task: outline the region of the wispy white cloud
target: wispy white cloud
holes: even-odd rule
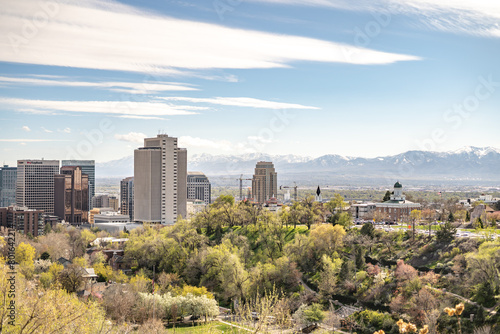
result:
[[[191,148],[195,151],[201,150],[206,151],[214,150],[212,152],[223,152],[227,154],[258,153],[264,146],[273,142],[274,141],[255,136],[249,136],[245,142],[236,142],[225,140],[215,140],[196,137],[188,136],[182,136],[178,138],[179,146],[188,148],[188,152]]]
[[[180,83],[160,82],[151,82],[147,81],[143,82],[102,82],[80,81],[71,81],[64,77],[50,77],[47,79],[41,79],[37,77],[10,77],[0,76],[0,85],[16,86],[25,85],[44,86],[67,87],[83,87],[103,89],[111,91],[132,94],[154,94],[167,91],[194,91],[198,89],[189,85]]]
[[[208,109],[204,107],[186,106],[173,105],[157,102],[143,102],[121,101],[61,101],[35,100],[4,98],[0,98],[0,103],[19,111],[24,112],[52,115],[56,112],[79,113],[95,113],[115,115],[142,116],[159,116],[182,115],[192,115],[197,113],[195,111]]]
[[[23,130],[27,132],[30,132],[32,130],[27,126],[23,126],[22,129]]]
[[[58,128],[58,132],[67,133],[69,133],[67,134],[71,133],[71,129],[68,127],[61,130],[59,129]]]
[[[320,109],[316,107],[297,104],[278,102],[258,99],[254,98],[246,97],[226,97],[204,98],[182,97],[161,97],[160,99],[171,101],[181,101],[195,103],[204,103],[228,106],[248,107],[252,108],[271,109]]]
[[[42,126],[41,128],[44,132],[48,133],[52,133],[54,131],[50,130],[49,130]]]
[[[168,119],[160,117],[148,116],[139,116],[125,115],[121,115],[119,116],[115,116],[113,117],[128,119],[134,119],[151,120],[168,120]]]
[[[396,14],[414,15],[421,19],[425,26],[437,30],[445,31],[464,34],[472,34],[481,36],[500,37],[500,28],[499,24],[500,16],[500,5],[499,1],[483,0],[416,0],[412,1],[402,0],[362,0],[353,2],[348,0],[247,0],[254,2],[277,4],[283,5],[325,7],[347,10],[381,12],[388,12]]]
[[[261,136],[249,136],[248,139],[250,142],[255,143],[262,145],[266,144],[270,144],[274,142],[273,140],[269,138],[265,138]]]
[[[147,138],[147,135],[142,133],[135,132],[131,132],[127,134],[116,134],[114,135],[115,139],[128,142],[139,143],[144,143],[144,138]]]
[[[382,52],[318,39],[231,28],[213,24],[184,20],[153,14],[112,1],[100,2],[93,0],[74,1],[62,0],[57,2],[57,9],[44,27],[29,37],[23,36],[23,28],[40,9],[39,0],[5,0],[0,18],[0,31],[6,32],[0,36],[0,61],[22,63],[163,74],[173,74],[188,70],[276,68],[290,66],[293,62],[302,61],[362,64],[386,64],[401,61],[420,60],[416,56]],[[357,56],[346,58],[346,52]]]
[[[44,139],[0,139],[0,142],[51,142],[64,141],[68,141],[66,140],[62,140]]]

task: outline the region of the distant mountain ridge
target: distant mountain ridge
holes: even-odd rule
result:
[[[492,147],[465,147],[459,150],[447,152],[411,151],[391,156],[368,158],[352,157],[330,154],[315,158],[291,155],[246,154],[242,155],[213,155],[205,154],[195,155],[188,160],[188,171],[202,171],[209,176],[219,177],[243,174],[248,176],[252,175],[257,161],[273,161],[279,177],[285,180],[314,179],[333,178],[337,180],[385,179],[441,181],[500,181],[500,150]],[[97,163],[96,170],[96,177],[108,177],[129,176],[133,175],[133,156],[104,163]]]

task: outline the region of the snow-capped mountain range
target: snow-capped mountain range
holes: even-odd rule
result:
[[[316,158],[290,155],[247,154],[241,155],[210,155],[206,154],[196,155],[188,159],[188,170],[204,172],[208,176],[219,177],[243,174],[247,176],[252,175],[257,161],[273,161],[279,177],[296,181],[301,177],[306,179],[331,178],[350,180],[358,179],[391,178],[402,180],[467,180],[500,181],[500,150],[492,147],[465,147],[455,151],[446,152],[410,151],[396,155],[372,158],[351,157],[338,155],[326,155]],[[108,177],[129,176],[133,175],[133,157],[129,156],[118,160],[97,164],[96,177]]]

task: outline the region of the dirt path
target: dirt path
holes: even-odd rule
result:
[[[431,289],[454,297],[470,304],[480,307],[481,305],[467,298],[451,292],[445,291],[441,291],[443,290],[431,287],[430,286]],[[490,308],[484,308],[486,311],[490,313],[490,315],[494,315],[497,313],[495,309],[499,306],[500,306],[500,303]]]

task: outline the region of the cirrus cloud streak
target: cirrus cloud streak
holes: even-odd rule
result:
[[[402,0],[362,0],[353,2],[348,0],[247,0],[252,2],[298,6],[304,6],[323,7],[353,11],[388,12],[395,14],[410,15],[415,16],[422,22],[424,26],[436,30],[464,34],[492,37],[500,37],[500,28],[499,24],[500,16],[500,5],[497,1],[485,0],[416,0],[412,1]]]
[[[41,9],[38,0],[6,0],[0,13],[0,31],[5,32],[0,37],[0,61],[44,65],[164,74],[175,74],[187,70],[276,68],[289,67],[293,62],[302,61],[359,64],[386,64],[402,61],[421,60],[416,56],[384,52],[312,38],[225,27],[220,25],[177,19],[150,13],[111,1],[103,2],[88,0],[76,2],[65,0],[58,1],[52,17],[31,36],[23,34],[26,25]]]
[[[0,103],[10,107],[15,110],[23,112],[53,115],[61,112],[74,113],[88,113],[111,114],[135,116],[150,116],[193,115],[198,113],[196,111],[208,109],[204,107],[186,106],[176,106],[158,102],[143,102],[121,101],[61,101],[35,100],[8,98],[0,98]]]
[[[159,99],[170,101],[178,101],[196,103],[204,103],[228,106],[247,107],[253,108],[268,109],[320,109],[316,107],[290,103],[278,102],[258,99],[254,98],[246,97],[226,97],[204,98],[182,97],[162,97]]]
[[[147,81],[141,82],[102,82],[80,81],[72,81],[65,78],[53,78],[43,79],[36,77],[28,77],[24,78],[20,77],[10,77],[0,76],[0,85],[17,86],[43,86],[66,87],[78,87],[103,89],[111,91],[132,94],[151,94],[168,91],[194,91],[199,89],[181,83],[159,82],[151,82]]]

